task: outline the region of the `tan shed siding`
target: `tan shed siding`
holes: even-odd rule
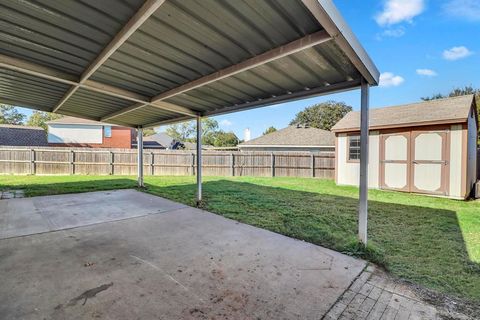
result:
[[[359,174],[358,169],[352,171],[351,163],[347,163],[348,137],[347,134],[339,134],[337,138],[338,151],[337,156],[337,169],[338,175],[337,177],[339,185],[358,185],[359,179]]]
[[[477,131],[478,133],[477,123],[475,120],[475,114],[472,108],[468,121],[468,134],[467,157],[467,182],[466,180],[467,186],[467,194],[469,194],[475,183],[477,179],[476,173],[477,163]]]
[[[348,138],[347,134],[338,134],[337,139],[338,150],[337,157],[337,169],[338,173],[337,177],[339,185],[350,185],[359,186],[359,162],[347,162],[348,142]],[[369,151],[368,182],[369,188],[379,188],[379,132],[375,131],[376,132],[370,132],[369,143]]]
[[[462,149],[463,125],[451,125],[450,148],[450,179],[449,196],[462,198],[462,161]]]
[[[379,172],[380,162],[379,164],[380,158],[380,136],[378,131],[371,131],[369,139],[369,168],[368,166],[369,186],[371,188],[379,188]]]

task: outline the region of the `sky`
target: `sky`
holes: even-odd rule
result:
[[[420,101],[421,97],[432,95],[436,93],[448,93],[451,89],[468,85],[480,88],[480,0],[333,0],[338,9],[370,56],[381,73],[380,86],[371,88],[370,95],[370,107],[372,108]],[[266,128],[273,126],[278,129],[286,127],[298,112],[311,105],[330,100],[343,101],[352,106],[354,110],[359,110],[360,94],[359,89],[347,92],[297,101],[214,117],[219,123],[222,130],[234,132],[239,138],[243,140],[245,127],[250,129],[252,138],[260,136]],[[25,109],[21,109],[26,115],[31,113]]]

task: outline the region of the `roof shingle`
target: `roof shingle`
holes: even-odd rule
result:
[[[425,125],[436,122],[455,123],[463,122],[467,120],[474,99],[473,95],[461,96],[396,106],[378,108],[369,110],[369,123],[370,129],[383,128],[388,128]],[[336,124],[331,130],[336,132],[355,131],[360,130],[360,111],[351,111]]]
[[[260,146],[265,145],[297,146],[335,146],[335,134],[329,131],[310,127],[304,127],[290,126],[285,128],[239,144],[239,146],[256,145]]]
[[[48,146],[47,138],[46,133],[42,128],[38,127],[31,127],[19,125],[6,125],[2,124],[0,127],[0,145],[9,146]]]

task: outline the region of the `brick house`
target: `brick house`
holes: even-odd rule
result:
[[[47,140],[49,146],[74,147],[107,148],[120,148],[131,149],[136,139],[136,133],[135,129],[126,127],[89,120],[66,116],[59,119],[47,122],[48,128]]]

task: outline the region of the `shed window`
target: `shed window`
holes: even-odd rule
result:
[[[349,136],[348,139],[349,144],[348,155],[348,159],[356,161],[356,160],[360,160],[360,136]]]
[[[111,126],[104,126],[104,137],[109,138],[111,138],[112,134]]]

